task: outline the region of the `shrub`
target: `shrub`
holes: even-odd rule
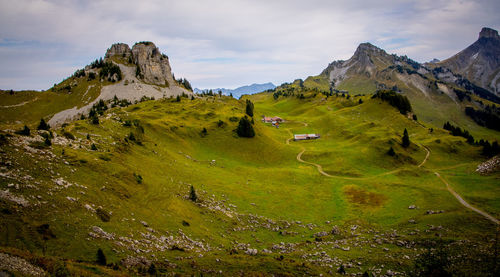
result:
[[[91,150],[93,151],[97,151],[98,150],[95,144],[93,143],[91,146]]]
[[[44,144],[47,146],[51,146],[52,144],[50,139],[51,138],[47,136],[45,139]]]
[[[253,127],[249,119],[245,116],[240,119],[238,126],[236,130],[238,136],[242,137],[246,137],[250,138],[255,136],[255,132]]]
[[[99,265],[103,265],[103,266],[107,265],[106,257],[104,253],[100,247],[97,252],[97,262]]]
[[[389,156],[395,156],[396,154],[392,146],[391,146],[387,153]]]
[[[40,121],[40,122],[37,128],[39,130],[48,130],[50,129],[50,125],[46,123],[44,119],[42,118]]]
[[[26,136],[30,136],[30,128],[25,125],[24,125],[23,129],[16,132],[17,134]]]
[[[205,137],[208,133],[207,129],[205,128],[203,128],[200,134],[201,137]]]
[[[139,174],[134,173],[134,178],[135,176],[136,181],[138,184],[142,184],[143,180],[142,176]]]
[[[66,130],[63,134],[64,137],[69,138],[67,139],[75,140],[75,136],[71,133],[67,131]]]
[[[100,219],[104,222],[109,222],[110,220],[110,214],[104,210],[100,208],[99,207],[96,211],[96,213]]]
[[[225,124],[224,121],[220,120],[217,122],[217,127],[221,128],[224,127]]]
[[[239,118],[238,120],[238,117],[232,116],[234,117],[230,117],[229,120],[229,121],[234,122],[238,122]]]

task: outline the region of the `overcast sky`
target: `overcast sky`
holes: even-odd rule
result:
[[[433,58],[446,59],[476,41],[482,26],[500,29],[500,1],[420,0],[416,1],[292,0],[285,1],[265,0],[192,1],[188,0],[121,0],[117,1],[95,0],[0,0],[0,89],[47,89],[104,54],[112,43],[123,42],[131,46],[138,41],[152,41],[168,56],[176,77],[186,77],[194,87],[203,88],[225,87],[231,88],[254,83],[272,82],[276,84],[319,74],[332,60],[349,59],[359,43],[369,42],[389,52],[407,56],[423,63]]]

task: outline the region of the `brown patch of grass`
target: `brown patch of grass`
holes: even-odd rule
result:
[[[367,191],[357,187],[353,186],[349,186],[344,189],[344,193],[347,195],[348,201],[354,204],[367,207],[378,207],[382,205],[387,199],[385,195]]]

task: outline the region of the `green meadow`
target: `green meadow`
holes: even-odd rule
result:
[[[496,217],[500,217],[500,198],[499,175],[481,176],[474,169],[485,160],[480,147],[467,144],[464,138],[451,136],[448,132],[431,124],[410,119],[382,100],[364,96],[345,97],[316,95],[313,91],[306,91],[305,97],[273,97],[271,92],[247,96],[241,100],[216,96],[148,101],[122,108],[111,108],[99,118],[98,126],[87,120],[78,120],[52,131],[56,134],[50,147],[32,143],[23,143],[24,136],[4,133],[8,140],[1,145],[3,167],[0,188],[24,197],[30,204],[24,207],[5,200],[0,201],[2,212],[0,232],[1,251],[21,255],[47,268],[62,261],[69,272],[76,275],[134,275],[146,272],[152,261],[159,273],[245,275],[289,274],[294,275],[336,274],[341,264],[349,274],[371,272],[378,275],[393,272],[411,273],[420,254],[425,252],[428,244],[450,247],[450,254],[459,251],[457,272],[469,272],[473,256],[491,253],[491,243],[498,226],[460,204],[435,174],[439,173],[468,203]],[[235,132],[239,119],[245,114],[245,99],[250,99],[255,105],[253,124],[256,134],[254,138],[239,138]],[[11,113],[23,114],[14,108],[2,114],[1,125],[19,129],[22,125],[15,122]],[[261,121],[262,115],[282,117],[285,121],[277,128]],[[317,140],[293,141],[292,134],[316,133],[322,136]],[[121,261],[130,256],[143,257],[147,262],[129,267]],[[95,263],[96,252],[100,247],[106,255],[109,266],[100,266]],[[50,102],[45,109],[31,114],[33,122],[53,112]],[[407,148],[401,147],[401,138],[406,127],[412,144]],[[191,185],[197,193],[197,202],[189,199]],[[75,105],[58,95],[66,108]],[[57,185],[59,177],[72,185]],[[93,227],[99,227],[113,238],[101,234]],[[479,128],[477,133],[499,135]],[[42,224],[49,224],[48,231],[39,231]],[[62,139],[66,134],[73,134],[75,139]],[[392,146],[396,156],[386,154]],[[20,184],[19,190],[9,184]]]

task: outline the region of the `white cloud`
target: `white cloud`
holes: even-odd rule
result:
[[[475,40],[482,26],[487,26],[498,29],[497,15],[500,10],[500,4],[495,1],[424,0],[420,1],[335,1],[324,0],[304,1],[221,0],[217,1],[167,1],[161,0],[139,1],[132,0],[108,1],[19,0],[15,1],[0,0],[0,59],[5,68],[18,68],[12,72],[0,70],[0,88],[28,88],[43,89],[69,75],[77,68],[104,54],[107,48],[114,42],[124,42],[130,44],[144,40],[152,41],[169,56],[176,76],[187,77],[195,87],[233,87],[250,83],[271,81],[279,83],[318,74],[331,61],[350,57],[359,43],[369,41],[391,53],[403,54],[420,61],[426,61],[435,57],[441,59],[451,56]],[[54,68],[42,70],[36,64]]]

